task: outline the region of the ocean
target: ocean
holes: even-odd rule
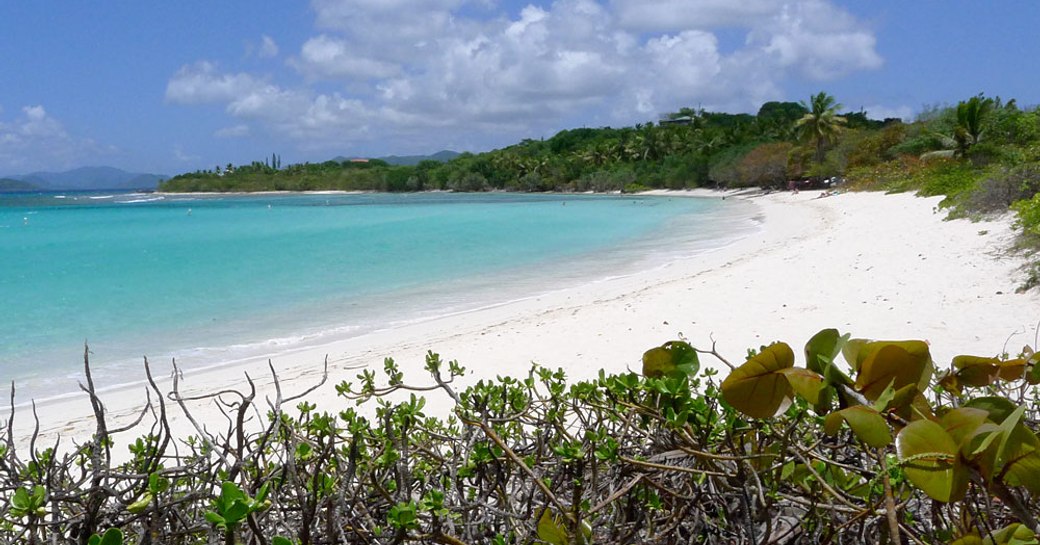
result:
[[[347,194],[171,195],[93,192],[93,193],[0,194],[0,381],[16,382],[20,402],[73,393],[82,377],[84,345],[89,344],[93,377],[102,387],[143,380],[142,357],[161,364],[175,358],[183,367],[206,366],[268,354],[493,305],[660,266],[725,245],[757,229],[753,206],[739,200],[704,199],[619,195],[469,194]]]

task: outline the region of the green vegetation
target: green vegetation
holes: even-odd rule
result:
[[[466,370],[431,353],[426,359],[427,383],[411,385],[389,358],[381,374],[367,370],[335,387],[344,400],[338,407],[316,407],[299,394],[279,390],[276,398],[260,403],[251,380],[243,391],[222,391],[210,397],[223,408],[226,422],[196,423],[174,383],[171,395],[160,395],[146,363],[152,397],[140,418],[152,421],[149,434],[124,444],[107,424],[104,407],[93,388],[86,357],[87,391],[93,401],[97,431],[93,438],[66,451],[41,445],[34,435],[27,452],[15,446],[10,431],[15,414],[0,429],[0,542],[37,544],[204,543],[312,544],[327,543],[553,544],[634,543],[880,543],[1036,544],[1040,509],[1040,440],[1037,436],[1040,355],[1027,346],[1018,354],[995,357],[958,356],[947,367],[933,363],[926,342],[857,340],[826,329],[805,344],[805,367],[796,367],[793,348],[781,342],[750,352],[746,362],[735,368],[718,354],[675,341],[645,352],[642,374],[600,375],[592,380],[569,383],[563,373],[535,365],[524,378],[501,377],[458,390],[453,384]],[[198,432],[190,437],[171,436],[168,416],[174,405],[186,414]],[[444,418],[427,415],[423,390],[450,398],[454,409]],[[733,369],[723,381],[701,363],[708,356]],[[129,447],[130,460],[112,464],[111,451]]]

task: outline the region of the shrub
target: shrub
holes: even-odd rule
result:
[[[794,145],[787,143],[769,143],[760,145],[747,153],[736,165],[736,170],[738,177],[737,187],[749,186],[768,187],[783,187],[788,179],[788,156]]]
[[[862,543],[865,535],[880,542],[945,543],[993,533],[993,543],[1031,543],[1040,506],[1040,441],[1035,434],[1040,357],[1027,347],[1016,358],[957,357],[947,370],[935,366],[923,341],[867,342],[826,330],[809,340],[804,368],[794,367],[794,350],[780,342],[754,352],[720,384],[713,370],[701,370],[700,356],[723,357],[676,340],[646,351],[641,374],[629,372],[569,384],[563,372],[534,365],[523,379],[502,376],[458,390],[453,384],[466,370],[431,353],[426,357],[427,382],[411,385],[389,358],[380,374],[368,369],[335,387],[344,402],[327,413],[302,398],[308,393],[282,392],[261,405],[251,380],[242,391],[226,390],[207,396],[225,412],[221,422],[194,423],[197,436],[172,436],[167,416],[175,403],[190,416],[178,391],[175,367],[173,391],[162,396],[149,371],[151,433],[128,444],[133,458],[119,467],[111,462],[111,449],[123,446],[105,424],[106,413],[87,372],[87,391],[94,403],[98,435],[64,453],[47,447],[20,454],[12,440],[0,441],[0,542],[74,544],[88,542],[167,543],[267,543],[275,544],[532,543]],[[421,393],[433,390],[453,401],[448,418],[428,417]],[[7,419],[0,421],[0,438],[7,436]],[[360,412],[347,403],[368,404]]]
[[[1040,191],[1040,163],[1030,163],[1015,167],[1002,169],[984,178],[968,195],[964,202],[966,207],[972,211],[991,212],[1005,212],[1014,202],[1030,199]]]
[[[1017,225],[1023,229],[1024,233],[1034,236],[1040,237],[1040,193],[1033,195],[1032,199],[1018,201],[1012,205],[1012,209],[1018,214]]]

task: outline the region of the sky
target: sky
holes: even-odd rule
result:
[[[800,101],[821,90],[830,93],[849,111],[864,110],[873,117],[912,117],[928,107],[954,104],[979,93],[1016,99],[1021,106],[1040,105],[1040,42],[1034,31],[1040,20],[1040,2],[959,0],[789,1],[765,0],[286,0],[141,2],[137,0],[2,2],[0,21],[0,176],[105,164],[132,171],[170,175],[232,163],[243,164],[279,153],[284,164],[347,157],[426,154],[445,149],[480,152],[578,127],[624,126],[652,121],[683,107],[754,114],[764,101]]]

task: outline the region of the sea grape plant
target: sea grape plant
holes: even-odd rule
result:
[[[928,397],[936,371],[927,343],[920,341],[874,341],[850,338],[831,328],[815,335],[804,348],[806,367],[796,367],[794,352],[787,343],[778,342],[765,347],[731,372],[720,386],[723,399],[740,412],[755,419],[767,419],[783,413],[796,398],[812,406],[823,421],[825,433],[834,437],[846,425],[866,450],[875,450],[880,461],[894,450],[898,467],[909,482],[936,501],[958,505],[969,493],[991,495],[1013,511],[1019,522],[987,537],[992,543],[1036,543],[1037,519],[1027,507],[1023,498],[1040,496],[1040,439],[1027,416],[1027,408],[999,395],[967,396],[968,390],[987,389],[994,391],[1005,385],[1028,387],[1040,383],[1040,356],[1027,346],[1017,358],[955,357],[950,368],[934,381],[939,403],[931,403]],[[897,503],[889,486],[885,486],[892,537],[899,534]],[[980,534],[980,528],[968,525],[956,543],[966,545]],[[838,361],[839,353],[845,359],[848,375]]]

